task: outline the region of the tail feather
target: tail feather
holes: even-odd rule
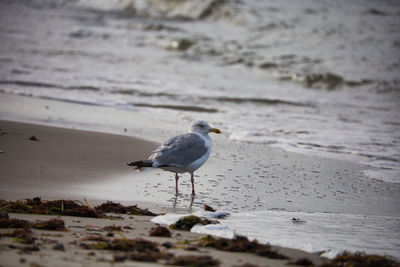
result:
[[[137,169],[153,167],[153,162],[150,160],[142,160],[138,161],[127,163],[128,166],[132,166],[137,168]]]

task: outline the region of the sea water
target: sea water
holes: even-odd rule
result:
[[[209,234],[226,238],[231,238],[236,235],[245,235],[251,240],[256,239],[260,242],[279,246],[299,249],[331,258],[345,251],[355,252],[360,251],[373,254],[394,256],[398,258],[400,254],[400,218],[385,216],[367,216],[333,213],[315,213],[291,212],[280,210],[270,210],[265,211],[234,213],[223,219],[219,219],[220,224],[202,225],[197,225],[190,231],[203,234]],[[156,223],[170,225],[184,215],[181,214],[169,214],[156,217],[151,221]],[[213,216],[213,213],[198,212],[194,215],[214,220],[220,213]]]
[[[400,6],[397,1],[320,1],[223,1],[174,1],[168,5],[160,1],[14,1],[1,3],[1,29],[0,90],[80,103],[104,105],[162,114],[160,120],[175,123],[178,118],[185,123],[193,119],[205,119],[221,128],[235,141],[261,143],[292,151],[360,162],[370,167],[364,173],[367,177],[400,183],[400,107],[399,103],[400,37]]]

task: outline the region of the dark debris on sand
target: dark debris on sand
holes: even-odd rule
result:
[[[134,252],[159,252],[158,245],[158,244],[154,242],[141,239],[115,239],[111,240],[108,240],[104,242],[100,242],[93,244],[86,245],[85,248],[90,249],[100,249],[117,251]]]
[[[170,225],[169,227],[172,229],[188,231],[190,231],[190,230],[194,225],[199,224],[205,225],[214,223],[214,222],[207,219],[198,217],[193,215],[189,215],[181,218],[176,222],[175,223]]]
[[[218,266],[220,265],[220,261],[209,256],[205,255],[206,256],[200,255],[202,256],[189,255],[186,255],[182,256],[176,256],[167,261],[167,265],[173,265],[186,266],[197,267]]]
[[[136,206],[138,205],[128,206],[124,206],[118,203],[111,202],[109,201],[93,208],[88,205],[83,205],[80,201],[66,200],[54,200],[50,201],[42,200],[38,197],[31,199],[13,201],[7,201],[3,199],[0,199],[0,209],[4,210],[8,212],[37,214],[54,215],[62,215],[82,217],[100,218],[104,218],[108,217],[103,213],[115,213],[139,215],[154,216],[158,215],[146,209],[142,209]]]
[[[13,232],[9,233],[2,233],[0,234],[0,238],[3,237],[10,237],[14,238],[18,241],[24,244],[33,244],[34,242],[34,238],[31,236],[33,235],[31,230],[28,228],[23,228],[21,229],[15,229]]]
[[[15,201],[7,201],[0,198],[0,207],[7,210],[8,212],[23,213],[37,214],[54,215],[63,215],[83,217],[101,218],[104,217],[104,214],[98,212],[76,201],[69,200],[65,200],[43,201],[37,197],[32,199],[19,200]]]
[[[106,213],[111,213],[128,214],[139,215],[152,216],[156,216],[159,215],[152,212],[147,209],[142,209],[140,208],[136,205],[128,206],[124,206],[119,203],[116,203],[111,201],[107,201],[107,202],[95,207],[94,209],[99,212]]]
[[[109,225],[111,226],[107,226],[103,227],[103,230],[108,232],[119,231],[121,232],[122,230],[122,226],[118,225],[119,226],[115,225]]]
[[[303,258],[299,259],[295,261],[291,261],[286,264],[291,265],[306,266],[313,267],[314,265],[314,263],[310,260],[307,258]]]
[[[210,206],[206,204],[204,204],[203,207],[204,210],[207,211],[211,212],[215,212],[216,210]]]
[[[234,267],[260,267],[257,265],[252,264],[248,263],[244,263],[246,264],[238,265],[234,265]]]
[[[149,232],[149,236],[166,237],[171,237],[171,232],[165,227],[159,225],[155,225],[157,226],[151,228]]]
[[[356,253],[345,252],[338,255],[333,259],[329,262],[321,265],[320,267],[400,267],[400,264],[393,259],[388,257],[375,255],[370,255],[363,253],[358,252]]]
[[[30,137],[29,140],[34,141],[39,141],[39,139],[35,136],[34,135]]]
[[[41,221],[34,223],[32,223],[28,221],[20,219],[0,219],[0,228],[33,228],[41,230],[63,231],[68,231],[65,227],[64,221],[59,219],[52,219],[45,221]]]
[[[173,255],[169,253],[163,252],[126,252],[122,254],[118,254],[114,255],[114,261],[117,262],[122,262],[126,260],[138,261],[147,262],[156,262],[159,260],[163,260],[168,259],[173,257]]]
[[[29,222],[25,220],[19,219],[0,219],[0,228],[30,228],[32,224]]]
[[[111,250],[117,252],[114,256],[114,262],[122,262],[126,260],[130,260],[148,262],[156,262],[162,259],[164,260],[173,257],[173,255],[165,252],[160,251],[158,247],[159,245],[158,243],[141,239],[115,239],[111,240],[107,240],[93,244],[85,244],[80,246],[86,249],[107,250]]]
[[[241,236],[237,236],[232,239],[220,238],[216,238],[211,236],[207,236],[199,240],[199,245],[206,247],[212,247],[222,251],[239,252],[244,252],[253,253],[257,255],[266,257],[274,259],[287,259],[287,257],[281,254],[275,250],[268,244],[261,244],[256,241],[258,240],[248,241],[247,237]]]
[[[49,220],[35,223],[32,227],[36,229],[42,230],[59,231],[67,231],[66,227],[65,229],[65,224],[63,220],[57,219],[51,219]]]

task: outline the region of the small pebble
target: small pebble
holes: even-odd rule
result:
[[[6,210],[1,210],[0,213],[0,218],[3,219],[9,219],[8,211]]]
[[[168,249],[172,248],[175,246],[170,242],[165,242],[161,244],[163,245],[162,246]]]
[[[39,141],[39,139],[35,136],[31,136],[29,139],[29,140],[34,141]]]
[[[53,248],[55,250],[61,251],[65,251],[65,247],[64,244],[60,243],[56,244]]]

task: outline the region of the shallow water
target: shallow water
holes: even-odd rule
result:
[[[267,210],[254,212],[234,213],[224,219],[219,219],[220,224],[214,225],[196,226],[190,231],[198,233],[215,235],[231,239],[235,234],[248,236],[251,240],[256,239],[260,242],[280,246],[299,249],[313,253],[320,253],[324,256],[331,258],[344,251],[356,252],[361,251],[372,254],[387,255],[399,258],[400,254],[400,234],[397,230],[400,226],[400,218],[384,216],[364,216],[334,213],[310,213]],[[168,214],[154,218],[152,222],[170,225],[181,217],[177,214]],[[196,212],[196,216],[209,216],[210,214],[203,212]]]
[[[251,238],[256,238],[262,242],[269,242],[272,244],[287,247],[292,247],[311,252],[318,252],[325,251],[324,256],[331,257],[345,250],[354,252],[359,251],[374,254],[388,255],[400,257],[400,235],[398,231],[400,224],[400,218],[396,217],[363,216],[344,214],[320,213],[312,213],[277,211],[262,211],[260,212],[234,214],[223,221],[223,224],[233,229],[237,229],[235,233],[249,236]],[[300,218],[304,222],[293,222],[292,218]],[[254,234],[255,230],[259,230],[260,228],[264,229]]]
[[[204,118],[221,128],[234,140],[267,144],[291,151],[349,160],[366,164],[372,168],[364,174],[373,178],[399,183],[400,174],[400,96],[398,75],[400,68],[400,6],[397,1],[296,1],[249,1],[238,3],[232,0],[220,5],[213,1],[175,1],[168,6],[159,1],[1,1],[0,90],[80,103],[106,105],[161,114],[160,120],[171,122]]]

